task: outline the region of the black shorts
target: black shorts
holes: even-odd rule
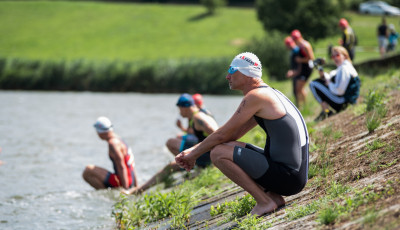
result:
[[[303,189],[307,181],[308,167],[308,163],[306,159],[307,155],[307,151],[303,151],[303,160],[299,171],[294,170],[281,163],[273,161],[264,154],[264,149],[247,143],[244,148],[239,146],[235,146],[233,154],[233,161],[241,168],[258,184],[267,190],[278,194],[287,196],[296,194]],[[304,146],[304,150],[308,149],[308,146]]]

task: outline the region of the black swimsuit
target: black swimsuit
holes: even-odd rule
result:
[[[301,114],[295,106],[281,93],[277,90],[271,88],[285,108],[286,113],[283,117],[273,120],[269,120],[259,117],[253,116],[262,129],[266,132],[267,136],[266,144],[264,149],[247,143],[244,148],[235,145],[233,158],[234,162],[240,166],[245,172],[259,184],[269,191],[284,195],[292,195],[301,191],[304,187],[308,178],[308,147],[309,139],[306,124]]]

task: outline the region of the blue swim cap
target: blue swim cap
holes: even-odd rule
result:
[[[185,93],[180,96],[176,105],[180,107],[189,107],[194,105],[194,101],[191,95],[186,93]]]

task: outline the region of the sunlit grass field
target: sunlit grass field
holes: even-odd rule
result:
[[[255,10],[247,8],[225,8],[217,16],[207,16],[205,8],[200,6],[184,5],[141,4],[90,2],[66,2],[58,1],[54,2],[38,1],[31,2],[11,1],[0,1],[0,55],[8,57],[20,57],[34,59],[77,59],[82,58],[100,60],[153,60],[171,58],[175,59],[196,57],[203,58],[226,56],[234,55],[242,43],[249,40],[254,36],[260,36],[264,33],[261,24],[257,21]]]
[[[252,37],[261,37],[264,32],[261,24],[258,20],[255,10],[251,8],[224,8],[216,16],[207,16],[205,8],[199,5],[179,5],[85,2],[41,1],[0,1],[0,56],[36,59],[67,59],[116,60],[147,60],[192,58],[205,58],[235,55],[243,43],[250,42]],[[369,16],[346,12],[346,16],[359,37],[359,45],[355,62],[379,56],[377,49],[376,29],[381,20],[380,16]],[[340,37],[339,29],[338,35],[312,43],[317,57],[326,57],[327,46],[331,43],[336,46]],[[389,17],[388,22],[400,27],[399,18]]]

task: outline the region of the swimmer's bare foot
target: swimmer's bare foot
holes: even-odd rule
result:
[[[260,216],[275,211],[276,209],[285,205],[285,201],[283,197],[281,195],[271,192],[267,192],[265,193],[268,198],[266,198],[270,201],[267,203],[257,203],[250,213],[253,215]]]
[[[258,217],[263,215],[274,211],[277,207],[277,206],[274,201],[272,201],[267,204],[256,204],[254,208],[251,210],[250,214]]]
[[[285,201],[283,197],[280,195],[276,193],[270,192],[265,193],[275,202],[278,208],[283,206],[285,205]]]

